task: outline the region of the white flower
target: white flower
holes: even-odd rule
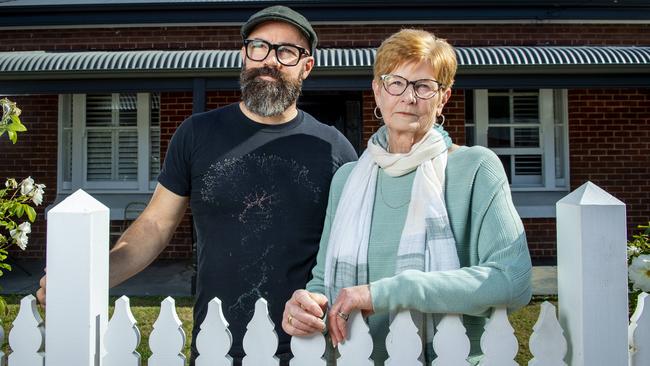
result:
[[[11,109],[11,107],[8,102],[9,101],[5,102],[4,103],[4,99],[2,103],[3,113],[3,115],[6,115],[10,113]]]
[[[34,181],[31,177],[26,178],[21,182],[20,187],[21,195],[28,195],[34,188]]]
[[[31,194],[32,199],[33,203],[37,206],[41,204],[43,200],[44,188],[47,187],[43,184],[36,184],[34,189]]]
[[[23,250],[25,250],[28,242],[28,238],[27,234],[31,233],[31,224],[28,222],[24,222],[15,229],[10,231],[10,234],[16,245],[17,245]]]
[[[641,249],[635,246],[629,246],[627,250],[627,254],[628,258],[635,256],[641,253]]]
[[[640,255],[633,259],[628,271],[629,277],[633,284],[633,288],[636,290],[641,290],[646,292],[650,292],[650,255]]]
[[[10,178],[6,180],[5,185],[8,188],[12,189],[16,189],[18,186],[18,184],[14,178]]]

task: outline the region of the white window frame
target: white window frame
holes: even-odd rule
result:
[[[565,191],[569,190],[568,122],[567,89],[539,89],[540,146],[536,148],[490,148],[497,154],[511,155],[528,154],[542,154],[542,185],[526,186],[524,182],[518,187],[514,176],[511,191]],[[488,89],[475,89],[474,94],[474,125],[475,144],[488,147],[488,140],[489,117],[488,110]],[[562,139],[563,163],[563,173],[562,178],[556,179],[555,154],[555,128],[561,126]],[[558,92],[560,97],[555,97]]]
[[[137,93],[138,172],[136,181],[87,181],[86,171],[87,165],[87,135],[85,123],[86,107],[86,94],[59,94],[58,152],[57,167],[58,193],[66,194],[81,189],[94,193],[152,193],[156,185],[156,181],[150,181],[150,137],[151,93]],[[64,181],[63,161],[64,157],[63,146],[64,121],[69,118],[72,120],[72,153],[71,181]]]

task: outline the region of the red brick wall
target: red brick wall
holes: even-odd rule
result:
[[[46,224],[44,210],[56,198],[57,184],[57,145],[58,95],[33,95],[31,96],[6,96],[11,100],[15,102],[22,111],[20,118],[29,131],[19,134],[18,141],[15,145],[10,142],[6,134],[0,137],[0,161],[2,161],[1,178],[0,184],[4,184],[6,178],[15,177],[19,182],[28,176],[32,177],[35,181],[46,185],[43,204],[36,208],[37,216],[36,222],[32,224],[32,232],[30,236],[27,249],[22,251],[12,246],[10,256],[21,258],[43,258],[45,253],[45,232]],[[23,220],[27,220],[25,215]]]
[[[71,29],[5,30],[0,35],[0,51],[52,50],[62,51],[161,49],[235,49],[241,47],[241,40],[238,27],[187,27],[160,27]],[[458,46],[519,45],[647,45],[650,40],[650,25],[644,24],[491,24],[478,25],[445,24],[441,25],[413,25],[413,27],[426,29]],[[332,25],[314,26],[319,35],[320,47],[365,47],[376,46],[389,35],[402,28],[402,25],[355,25]]]
[[[534,263],[541,263],[548,264],[555,263],[556,259],[556,225],[555,218],[527,218],[522,219],[525,229],[530,253]]]
[[[650,219],[650,89],[634,89],[610,88],[608,89],[592,89],[570,90],[568,95],[569,115],[569,137],[571,190],[576,189],[587,181],[596,184],[626,204],[627,208],[628,234],[636,233],[638,224],[647,224]]]
[[[160,94],[161,151],[161,162],[163,161],[171,138],[179,125],[188,117],[192,114],[192,105],[193,97],[191,92],[164,92]],[[169,244],[159,257],[161,259],[169,259],[174,258],[183,259],[192,258],[192,253],[193,237],[192,233],[191,214],[189,207],[184,217],[178,227]]]

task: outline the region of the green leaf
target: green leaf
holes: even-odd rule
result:
[[[0,263],[0,268],[3,268],[9,270],[10,272],[12,268],[9,264],[5,263]]]
[[[2,318],[6,317],[7,313],[7,304],[4,298],[5,297],[0,296],[0,316],[4,317]]]
[[[12,142],[14,145],[17,141],[17,133],[14,131],[12,131],[8,130],[7,132],[9,136],[9,138]]]
[[[33,207],[32,207],[28,205],[24,205],[25,211],[26,212],[28,217],[31,222],[34,222],[36,218],[36,212]]]
[[[18,132],[22,132],[27,131],[26,127],[19,121],[18,122],[14,121],[14,123],[10,124],[7,126],[7,130],[12,131]]]
[[[25,211],[24,206],[26,205],[19,204],[16,208],[15,212],[18,218],[22,217],[22,216]]]

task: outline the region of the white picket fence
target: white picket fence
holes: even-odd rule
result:
[[[627,276],[625,237],[625,205],[593,184],[587,183],[557,203],[558,237],[558,286],[560,321],[552,304],[544,302],[529,342],[532,357],[528,366],[580,365],[631,366],[650,365],[650,309],[650,298],[644,293],[639,296],[637,309],[627,325]],[[45,326],[38,312],[35,298],[31,295],[24,297],[9,336],[10,353],[6,359],[9,366],[86,366],[90,365],[121,366],[139,365],[143,362],[136,350],[140,342],[140,333],[126,297],[117,300],[112,318],[108,322],[108,209],[81,190],[48,212],[48,288]],[[161,310],[148,341],[153,355],[146,362],[152,366],[179,366],[187,364],[183,352],[186,337],[176,312],[174,300],[170,296],[161,302]],[[233,365],[228,353],[233,341],[218,298],[208,304],[208,311],[197,338],[198,357],[195,365]],[[259,299],[243,340],[245,355],[243,366],[280,365],[275,355],[278,339],[264,299]],[[508,366],[517,364],[514,360],[519,346],[505,309],[496,307],[486,325],[480,343],[484,356],[480,365]],[[469,342],[459,314],[446,314],[438,325],[432,344],[437,355],[431,366],[468,366]],[[394,318],[385,344],[390,358],[384,363],[388,366],[421,365],[422,343],[408,311],[402,311]],[[373,346],[367,325],[359,313],[354,313],[349,320],[349,339],[340,345],[337,366],[374,366],[370,358]],[[290,343],[294,356],[290,366],[324,365],[325,338],[319,333],[309,337],[294,337]],[[5,356],[0,351],[0,366],[4,366]],[[0,328],[0,342],[5,337]]]

